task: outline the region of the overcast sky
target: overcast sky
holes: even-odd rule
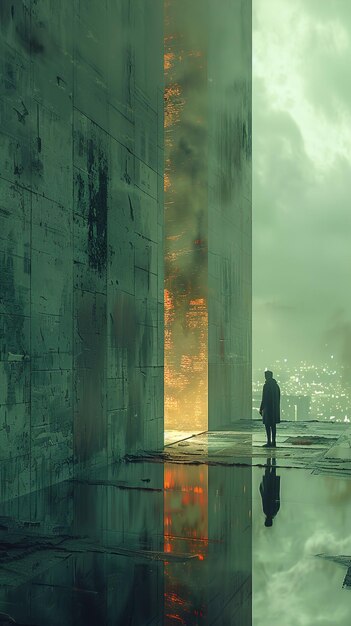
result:
[[[351,364],[351,79],[351,0],[253,0],[254,9],[253,24],[253,270],[253,325],[254,367],[271,366],[276,359],[286,358],[294,362],[302,360],[320,362],[334,354],[337,361]]]

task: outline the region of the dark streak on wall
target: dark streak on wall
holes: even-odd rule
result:
[[[3,332],[4,342],[2,345],[2,359],[9,354],[17,355],[18,354],[22,356],[24,351],[24,328],[23,303],[21,294],[16,294],[16,289],[14,271],[14,261],[10,252],[7,253],[3,252],[0,256],[0,301],[5,311]],[[16,402],[16,386],[23,373],[23,360],[21,364],[14,362],[5,361],[4,366],[4,370],[7,380],[7,386],[5,400],[7,406],[12,409]],[[12,309],[14,301],[16,304],[15,310]]]
[[[88,240],[89,260],[90,266],[101,274],[102,270],[106,269],[107,255],[107,218],[108,186],[108,169],[106,156],[102,152],[98,150],[92,139],[88,140],[87,160],[87,164],[89,180],[89,202],[88,225]]]

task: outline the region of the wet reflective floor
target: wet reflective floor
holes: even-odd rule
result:
[[[303,470],[276,470],[276,476],[280,476],[280,507],[274,518],[272,527],[265,527],[266,517],[263,512],[260,488],[265,472],[254,467],[253,475],[253,624],[261,626],[294,626],[302,624],[308,626],[345,626],[350,624],[351,610],[351,580],[345,580],[351,561],[351,482],[349,478],[313,475]],[[349,583],[343,588],[344,582]]]
[[[351,583],[351,482],[347,468],[349,434],[343,425],[314,434],[318,429],[293,426],[284,433],[276,451],[262,449],[261,433],[254,424],[244,432],[211,434],[207,439],[206,459],[197,451],[205,444],[204,437],[183,439],[183,443],[192,443],[169,460],[169,450],[146,460],[142,457],[106,469],[84,480],[68,482],[42,492],[31,494],[3,506],[0,521],[0,611],[21,624],[41,626],[159,625],[284,626],[343,626],[350,623]]]
[[[251,472],[248,468],[236,470],[234,480],[229,479],[226,467],[187,466],[141,462],[122,464],[88,480],[63,484],[56,488],[23,498],[9,506],[1,519],[0,586],[0,610],[22,624],[51,625],[131,625],[135,626],[163,624],[248,624],[251,620]]]

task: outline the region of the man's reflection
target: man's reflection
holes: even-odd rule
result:
[[[268,457],[265,472],[260,485],[260,492],[262,500],[262,505],[263,511],[266,517],[265,522],[265,527],[271,527],[273,524],[273,520],[280,508],[280,476],[276,476],[276,459]]]

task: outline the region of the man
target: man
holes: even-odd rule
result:
[[[262,399],[259,412],[262,417],[265,426],[267,437],[267,442],[263,447],[276,447],[276,424],[280,422],[280,389],[276,381],[273,377],[273,372],[268,370],[265,373],[265,383],[263,387]]]

